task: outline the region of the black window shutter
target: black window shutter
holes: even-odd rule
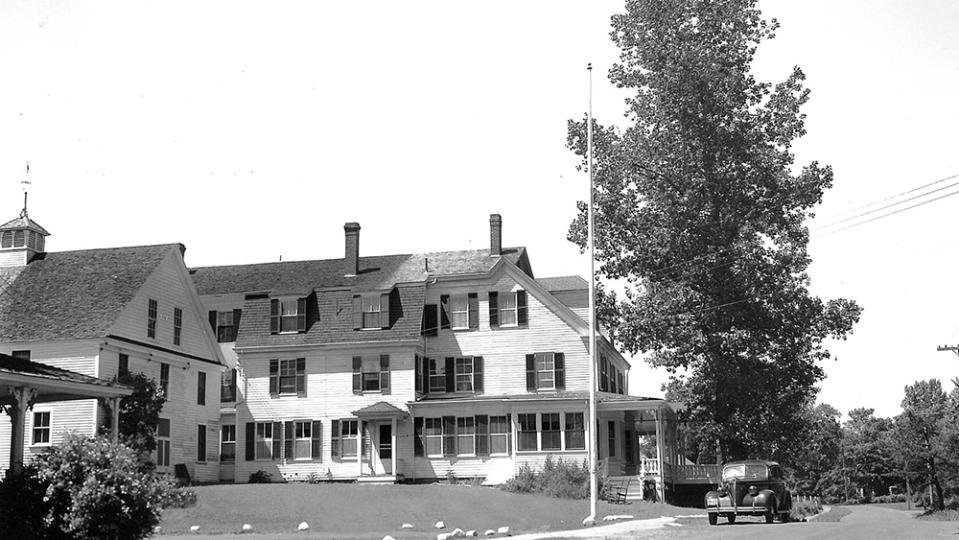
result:
[[[271,359],[269,362],[269,390],[271,397],[277,397],[279,392],[279,378],[278,359]]]
[[[320,461],[322,460],[321,444],[322,439],[321,422],[317,420],[313,420],[311,427],[311,457],[313,460]]]
[[[484,362],[482,356],[477,356],[473,358],[473,387],[474,393],[479,394],[484,393]]]
[[[422,378],[422,368],[421,359],[419,355],[414,355],[414,386],[415,392],[419,393],[423,393]]]
[[[275,299],[271,299],[271,306],[270,310],[271,316],[271,323],[270,330],[271,334],[275,334],[279,332],[280,326],[280,315],[279,300]]]
[[[294,424],[291,420],[284,423],[283,446],[284,455],[282,456],[287,460],[292,461],[294,458],[293,444],[294,440]]]
[[[217,331],[217,322],[218,324],[217,311],[215,310],[209,310],[209,322],[215,335]]]
[[[456,456],[456,416],[443,416],[442,419],[443,445],[443,452],[444,456]]]
[[[306,331],[306,322],[307,302],[307,298],[300,298],[297,302],[297,331],[302,333]]]
[[[359,355],[352,358],[352,376],[353,394],[362,394],[362,359]]]
[[[536,389],[535,357],[534,354],[526,354],[526,386],[528,392],[534,392]]]
[[[385,293],[381,294],[380,309],[380,324],[381,328],[386,329],[390,328],[390,293]]]
[[[490,451],[489,426],[489,417],[486,415],[476,415],[475,420],[476,450],[476,455],[489,455]]]
[[[430,369],[435,366],[435,359],[430,359],[425,357],[421,360],[423,361],[422,376],[423,394],[430,394]]]
[[[445,390],[447,393],[451,393],[455,391],[455,362],[453,357],[445,357]]]
[[[336,459],[340,457],[340,436],[341,432],[339,420],[332,420],[331,425],[331,458]]]
[[[451,328],[449,311],[450,307],[450,300],[449,295],[440,295],[440,307],[441,329],[449,329]]]
[[[560,352],[554,353],[554,374],[555,388],[558,390],[565,390],[565,358],[564,353]]]
[[[305,366],[305,358],[296,358],[296,377],[295,381],[297,396],[300,397],[307,397],[307,380]]]
[[[471,329],[479,329],[479,306],[477,293],[468,293],[468,327]]]
[[[238,334],[242,312],[242,309],[233,309],[233,328],[232,341],[235,341]]]
[[[437,312],[438,308],[437,304],[425,304],[424,307],[422,328],[421,333],[427,336],[434,336],[438,335],[438,327]]]
[[[527,305],[527,295],[526,291],[521,290],[516,292],[517,316],[517,322],[519,326],[528,326]]]
[[[363,325],[362,318],[362,298],[358,295],[354,295],[352,301],[352,317],[353,329],[356,330],[361,329]]]
[[[425,447],[423,438],[424,420],[421,416],[414,418],[414,456],[423,456],[425,453]]]
[[[489,291],[489,319],[491,328],[498,327],[499,325],[498,318],[499,320],[498,293],[494,291]]]
[[[276,461],[280,459],[280,455],[282,443],[281,437],[282,429],[282,422],[273,422],[273,432],[272,455],[272,460]]]
[[[388,354],[380,355],[380,372],[379,376],[380,382],[380,389],[382,394],[390,394],[390,358]]]
[[[251,461],[255,460],[255,422],[247,422],[246,425],[245,452],[245,461]]]

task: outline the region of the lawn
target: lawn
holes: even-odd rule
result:
[[[545,496],[513,494],[493,488],[438,484],[369,486],[350,484],[255,484],[194,486],[198,503],[189,509],[165,509],[161,523],[163,534],[185,534],[194,525],[200,525],[202,533],[236,533],[245,522],[251,524],[258,533],[294,532],[302,520],[311,526],[311,539],[318,535],[339,538],[381,538],[388,534],[398,538],[423,538],[425,533],[436,534],[435,521],[444,520],[447,532],[457,527],[465,530],[476,529],[480,535],[486,530],[508,525],[512,534],[579,528],[588,511],[588,501],[550,498]],[[613,514],[631,514],[637,519],[686,514],[690,510],[662,504],[635,501],[625,505],[615,505],[600,501],[597,518]],[[413,523],[416,528],[401,530],[402,523]]]

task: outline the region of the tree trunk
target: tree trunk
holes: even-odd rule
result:
[[[940,483],[937,472],[934,458],[930,458],[929,462],[931,481],[933,487],[935,491],[935,500],[931,501],[933,508],[940,511],[945,510],[943,489]]]

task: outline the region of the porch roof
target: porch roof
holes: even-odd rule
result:
[[[407,413],[393,405],[382,401],[376,403],[352,412],[353,415],[359,418],[398,418],[407,416]]]
[[[38,403],[81,399],[122,397],[133,393],[131,387],[40,363],[0,354],[0,405],[7,405],[13,402],[12,388],[26,387],[35,389],[37,393],[34,402]]]
[[[475,403],[509,403],[532,402],[561,401],[589,401],[589,391],[561,391],[560,392],[465,396],[460,397],[436,398],[410,403],[411,406],[440,406],[452,404]],[[659,398],[625,395],[606,392],[596,392],[599,410],[607,411],[620,410],[649,410],[667,407],[674,412],[679,411],[682,405]]]

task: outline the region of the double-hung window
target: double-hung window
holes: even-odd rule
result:
[[[169,400],[169,396],[170,368],[169,364],[165,363],[160,363],[160,387],[162,391],[164,396]]]
[[[353,393],[360,394],[364,392],[380,392],[384,394],[388,394],[390,390],[390,364],[389,355],[384,354],[377,357],[370,357],[364,358],[360,356],[353,357]]]
[[[616,450],[617,446],[616,441],[616,421],[608,421],[608,454],[611,458],[616,456]]]
[[[206,373],[202,371],[197,371],[197,405],[206,405]]]
[[[499,304],[499,326],[515,326],[517,323],[517,311],[516,292],[508,292],[498,296]]]
[[[584,413],[570,413],[564,413],[565,419],[565,450],[581,450],[585,449]]]
[[[560,419],[560,413],[541,413],[541,450],[562,450]]]
[[[296,371],[296,361],[293,359],[282,359],[279,363],[279,394],[290,394],[295,393]]]
[[[565,390],[565,353],[542,352],[526,355],[526,376],[527,388],[528,392],[559,390]]]
[[[206,425],[202,424],[197,424],[197,462],[206,462]]]
[[[380,313],[381,315],[381,298],[378,294],[361,297],[362,315],[362,328],[367,329],[381,328]]]
[[[538,450],[537,415],[534,413],[528,413],[526,414],[518,414],[517,419],[519,426],[519,438],[517,450],[521,451],[534,451]]]
[[[459,357],[455,359],[455,390],[458,392],[472,392],[474,389],[474,363],[472,357]]]
[[[118,375],[122,377],[129,374],[129,356],[124,353],[119,353],[118,358]]]
[[[156,299],[148,299],[148,305],[147,338],[156,338],[157,319],[158,303]]]
[[[511,428],[507,416],[489,416],[489,423],[490,447],[490,454],[507,454],[509,450],[508,447],[509,436]]]
[[[182,335],[182,309],[176,306],[173,311],[173,328],[174,332],[173,341],[174,345],[181,345]]]
[[[342,420],[339,422],[341,431],[340,436],[342,451],[342,456],[346,458],[357,456],[358,448],[358,420]]]
[[[555,388],[554,368],[555,370],[554,357],[553,353],[537,353],[535,361],[536,377],[536,381],[537,389],[551,389]]]
[[[294,421],[294,459],[299,460],[308,460],[313,458],[312,453],[312,422],[308,420],[306,421]]]
[[[304,332],[306,331],[306,322],[307,298],[282,298],[280,299],[271,299],[270,316],[270,328],[271,334],[282,334]],[[234,316],[234,325],[236,322]]]
[[[256,422],[255,441],[255,459],[260,460],[269,460],[273,458],[272,454],[274,434],[273,423],[267,422]]]
[[[49,445],[51,442],[51,417],[52,413],[49,411],[34,411],[33,416],[32,445]]]
[[[446,384],[445,364],[435,359],[428,359],[429,369],[429,393],[445,392]]]
[[[284,333],[297,332],[298,301],[294,299],[280,300],[280,332]]]
[[[157,432],[156,463],[157,467],[170,467],[171,432],[171,423],[170,419],[164,418],[159,418],[157,426]]]
[[[218,342],[220,343],[236,341],[236,335],[242,311],[241,309],[232,309],[234,310],[216,311],[210,311],[210,323],[212,326]]]
[[[236,426],[231,424],[221,426],[221,445],[220,447],[221,461],[231,462],[235,460],[236,444]]]
[[[451,310],[452,330],[469,329],[469,304],[467,295],[463,294],[464,295],[455,295],[451,296]]]
[[[269,390],[271,397],[278,397],[282,395],[296,395],[300,397],[306,397],[307,393],[306,358],[301,358],[295,359],[270,359],[269,364]]]
[[[425,439],[426,441],[425,448],[427,456],[443,456],[443,441],[442,418],[425,418]]]
[[[457,431],[457,454],[462,455],[470,455],[475,454],[475,421],[473,416],[468,417],[457,417],[456,421]]]

